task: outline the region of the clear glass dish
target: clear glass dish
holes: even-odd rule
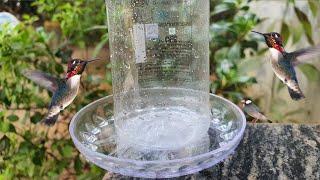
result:
[[[113,97],[109,96],[96,101],[88,105],[79,111],[72,119],[69,129],[73,142],[86,159],[106,170],[128,176],[148,178],[163,178],[176,177],[194,173],[210,167],[220,162],[229,156],[235,150],[242,138],[246,124],[246,120],[244,114],[236,105],[225,99],[212,94],[210,96],[210,107],[211,113],[209,130],[194,141],[186,142],[176,142],[180,145],[175,148],[160,148],[141,146],[137,143],[125,142],[123,146],[123,140],[117,136],[113,115]],[[159,139],[164,138],[170,139],[170,137],[157,136]],[[176,128],[178,135],[180,129],[178,124]],[[172,140],[168,140],[168,143],[173,143]],[[170,128],[170,125],[164,125]],[[136,138],[133,142],[137,142]],[[159,125],[160,130],[162,125]]]

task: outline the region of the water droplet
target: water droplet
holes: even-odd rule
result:
[[[130,65],[126,60],[124,63],[124,67],[127,69],[130,69]]]
[[[94,135],[88,132],[81,132],[80,134],[85,141],[88,142],[92,143],[96,141],[98,138]]]
[[[98,148],[99,147],[95,145],[87,142],[82,142],[83,145],[93,151],[96,151]]]
[[[85,126],[87,130],[91,133],[95,135],[101,132],[102,131],[98,128],[94,126],[96,125],[90,123],[86,123]]]

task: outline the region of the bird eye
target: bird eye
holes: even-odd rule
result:
[[[274,34],[274,37],[276,38],[280,37],[276,34]]]
[[[247,100],[246,103],[247,104],[249,104],[253,102],[251,100]]]
[[[76,62],[77,61],[73,61],[72,65],[73,63],[73,66]]]

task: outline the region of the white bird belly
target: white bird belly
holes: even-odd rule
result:
[[[283,58],[283,57],[282,53],[277,50],[278,49],[273,48],[269,48],[270,54],[271,52],[272,59],[279,60],[277,59]]]
[[[68,84],[70,88],[70,89],[77,88],[78,85],[79,87],[80,81],[80,77],[82,76],[78,75],[76,75],[72,76],[68,81]]]
[[[285,75],[280,72],[282,71],[278,70],[280,68],[278,64],[278,60],[283,58],[282,52],[281,54],[277,49],[273,48],[269,48],[269,50],[271,54],[271,61],[270,59],[272,66],[272,68],[276,76],[284,83],[285,83]]]
[[[283,75],[279,72],[277,72],[277,71],[274,67],[273,70],[276,76],[284,83],[287,82],[285,80],[285,76]]]
[[[63,102],[63,106],[62,108],[64,109],[72,103],[76,97],[78,93],[80,84],[80,77],[82,76],[78,75],[75,75],[69,79],[67,83],[70,89],[71,89],[70,92],[72,94],[69,94],[66,102],[64,104]]]

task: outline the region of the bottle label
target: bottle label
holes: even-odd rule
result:
[[[146,60],[146,52],[145,29],[145,25],[143,24],[134,24],[133,27],[133,37],[134,45],[135,57],[136,63],[144,63]]]

